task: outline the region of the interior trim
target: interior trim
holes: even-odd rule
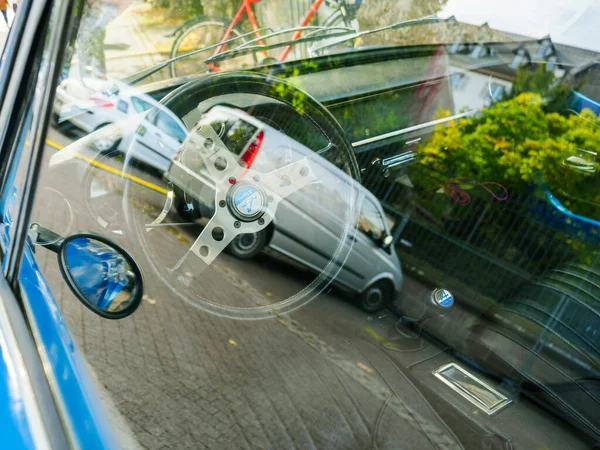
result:
[[[472,116],[478,112],[476,109],[463,113],[440,119],[424,123],[398,130],[387,133],[362,140],[354,142],[350,145],[355,148],[377,142],[394,137],[400,136],[409,133],[449,122],[460,118]]]

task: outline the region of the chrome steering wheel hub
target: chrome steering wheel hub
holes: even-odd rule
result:
[[[236,218],[244,222],[251,222],[256,220],[263,216],[266,210],[268,202],[266,193],[260,186],[245,182],[236,182],[230,189],[227,195],[227,203],[230,213]]]

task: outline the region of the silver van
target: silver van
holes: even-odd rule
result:
[[[318,163],[311,165],[317,181],[305,186],[279,203],[275,218],[270,226],[256,233],[240,234],[226,247],[229,253],[240,259],[249,259],[268,247],[315,271],[321,271],[331,261],[343,227],[347,196],[345,191],[351,186],[360,207],[357,226],[350,227],[349,241],[352,248],[334,281],[354,294],[358,305],[365,310],[371,312],[381,309],[401,289],[403,276],[399,260],[392,243],[392,239],[381,204],[374,195],[333,164],[318,156]],[[200,124],[209,124],[217,135],[243,168],[250,168],[255,172],[267,173],[305,158],[315,160],[315,152],[271,126],[239,109],[218,105],[209,110],[201,117]],[[173,159],[165,176],[172,184],[175,195],[175,206],[180,214],[189,218],[212,217],[215,211],[215,191],[213,182],[203,160],[193,146],[184,144]],[[246,208],[252,214],[256,206],[254,191],[248,189],[248,195],[230,207]]]

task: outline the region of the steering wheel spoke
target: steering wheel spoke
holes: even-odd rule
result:
[[[253,170],[246,170],[243,181],[232,185],[228,182],[216,183],[215,202],[217,206],[215,213],[176,268],[181,267],[185,260],[193,254],[207,266],[211,264],[224,249],[240,234],[257,233],[264,229],[273,221],[277,207],[280,201],[308,184],[316,181],[316,176],[309,161],[305,158],[301,160],[266,174],[260,173]]]
[[[209,266],[214,260],[227,246],[237,235],[234,228],[235,218],[226,210],[216,212],[197,238],[189,250]]]
[[[340,261],[347,261],[358,206],[353,189],[354,180],[360,179],[355,154],[342,129],[323,105],[287,81],[262,74],[225,72],[191,81],[176,90],[161,103],[161,110],[168,107],[184,124],[188,132],[164,175],[172,184],[172,193],[158,206],[156,192],[138,188],[128,181],[126,194],[132,205],[126,211],[127,219],[136,226],[134,237],[139,240],[153,270],[174,293],[190,304],[210,313],[233,318],[265,318],[289,312],[308,302],[340,272]],[[270,231],[287,225],[291,220],[302,221],[314,203],[320,204],[320,195],[332,196],[320,206],[337,208],[334,212],[341,218],[339,233],[327,245],[328,258],[317,277],[307,286],[288,298],[272,299],[265,305],[249,306],[241,299],[215,289],[225,275],[244,277],[252,273],[227,267],[231,261],[221,252],[231,249],[231,257],[252,258],[269,244]],[[274,223],[275,214],[283,215],[278,223]],[[301,93],[301,109],[295,103]]]
[[[275,170],[267,174],[261,175],[261,182],[266,189],[281,199],[283,199],[300,189],[309,184],[317,181],[316,174],[312,168],[311,164],[307,158],[303,159]]]
[[[265,228],[272,222],[274,215],[271,211],[266,210],[261,219],[253,222],[242,222],[238,220],[225,208],[220,208],[213,216],[192,245],[189,252],[185,257],[192,253],[200,259],[207,265],[210,265],[225,248],[240,234],[253,233],[259,232]]]
[[[205,163],[205,166],[212,180],[218,185],[226,184],[231,179],[238,179],[243,170],[234,157],[222,141],[219,136],[208,123],[199,123],[190,134],[190,142],[184,145],[192,145],[198,152]]]

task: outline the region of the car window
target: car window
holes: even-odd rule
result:
[[[138,113],[150,110],[153,107],[150,103],[139,98],[134,96],[135,97],[131,97],[131,102],[136,112],[138,112]]]
[[[50,109],[10,109],[24,123],[43,113],[48,126],[43,154],[31,167],[39,172],[29,238],[39,270],[56,299],[56,321],[70,330],[75,344],[87,362],[118,433],[146,448],[505,448],[588,449],[600,439],[598,400],[600,301],[600,117],[598,9],[593,2],[499,2],[351,0],[190,1],[186,2],[90,2],[73,9],[75,35],[54,67],[62,68]],[[20,140],[31,143],[36,134],[21,132]],[[19,194],[22,182],[8,178]]]
[[[361,209],[358,221],[358,229],[375,241],[382,239],[385,233],[385,226],[380,212],[374,203],[370,199],[365,199]]]
[[[224,127],[223,131],[224,133],[222,137],[223,141],[232,152],[239,155],[248,146],[258,129],[256,126],[252,125],[241,119],[237,119],[235,120],[228,120],[222,123]],[[215,127],[218,125],[213,122],[211,125]]]
[[[176,121],[171,118],[167,113],[161,111],[157,115],[155,121],[157,127],[179,142],[183,142],[187,134]]]

